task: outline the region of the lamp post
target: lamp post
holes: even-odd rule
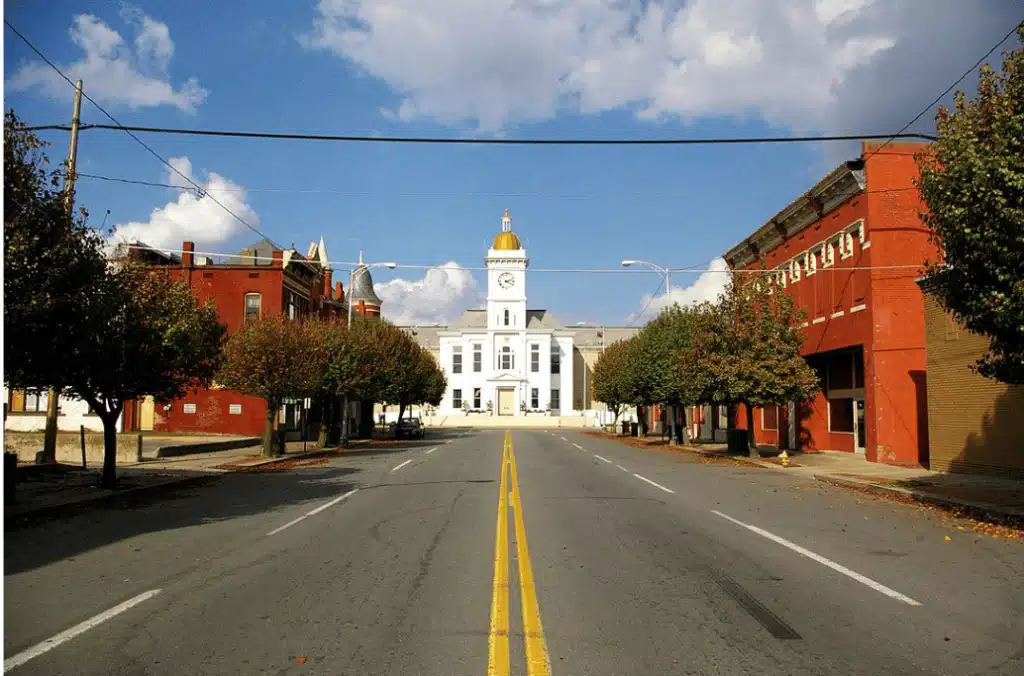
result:
[[[626,259],[620,262],[623,267],[630,267],[636,265],[640,265],[648,267],[665,276],[666,284],[666,294],[671,302],[670,270],[647,261]]]
[[[386,267],[390,269],[395,269],[398,263],[392,262],[376,262],[378,263],[362,264],[350,272],[347,318],[347,326],[351,328],[352,322],[353,300],[352,292],[356,275],[361,274],[374,267]],[[348,428],[349,412],[349,396],[346,394],[343,401],[341,444],[346,445],[349,440]]]
[[[627,259],[621,261],[622,267],[630,267],[636,265],[645,266],[665,276],[666,285],[666,294],[671,305],[670,270],[655,264],[648,261]],[[676,428],[675,421],[675,408],[672,404],[668,406],[670,418],[670,445],[674,445]]]

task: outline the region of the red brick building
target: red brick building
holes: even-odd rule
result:
[[[141,244],[130,245],[127,249],[129,258],[166,270],[173,278],[186,281],[201,302],[212,299],[216,306],[219,319],[226,325],[229,334],[240,328],[247,319],[284,314],[291,318],[312,315],[345,319],[347,313],[341,281],[332,287],[332,273],[327,263],[326,250],[322,238],[319,244],[311,244],[306,257],[293,249],[283,250],[264,240],[217,264],[211,257],[195,255],[193,242],[184,242],[180,256],[161,252]],[[154,404],[151,399],[139,403],[130,416],[129,425],[135,429],[182,432],[234,434],[256,436],[262,434],[266,418],[266,403],[261,399],[214,386],[210,389],[193,391],[183,398],[166,405]],[[284,407],[280,423],[291,429],[297,428],[299,405],[293,404]]]
[[[843,164],[724,255],[732,269],[758,269],[763,261],[806,314],[803,354],[821,377],[822,391],[809,406],[771,407],[754,412],[757,441],[793,449],[862,452],[869,461],[913,465],[927,462],[928,448],[925,331],[922,293],[916,282],[924,262],[939,257],[919,214],[923,206],[913,182],[918,175],[914,155],[926,146],[914,143],[889,143],[876,154],[880,144],[864,142],[861,158]],[[745,414],[741,406],[736,416],[737,426],[745,428]]]

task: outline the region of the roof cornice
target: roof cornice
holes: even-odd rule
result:
[[[749,236],[729,250],[724,257],[732,269],[740,269],[757,260],[761,253],[772,249],[805,229],[847,201],[863,193],[865,186],[864,160],[852,160],[844,163],[825,177],[806,193],[788,205]]]

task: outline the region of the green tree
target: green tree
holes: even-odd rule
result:
[[[399,421],[403,418],[405,410],[412,405],[430,403],[436,405],[440,403],[447,382],[439,366],[430,354],[413,340],[405,331],[386,322],[378,320],[375,341],[377,368],[372,389],[373,400],[399,407]]]
[[[681,357],[690,350],[693,339],[694,309],[673,304],[664,310],[634,337],[635,345],[627,362],[632,370],[634,391],[639,404],[661,404],[669,414],[669,432],[671,443],[684,440],[685,420],[685,406],[700,402],[699,393],[695,391],[688,373],[684,368],[686,362]],[[680,429],[676,425],[676,409],[682,409],[684,424]]]
[[[593,368],[594,398],[604,403],[614,413],[613,426],[617,423],[618,418],[626,407],[633,399],[630,389],[629,373],[626,362],[626,356],[630,345],[629,340],[620,340],[606,347],[596,361]]]
[[[954,111],[940,108],[936,118],[939,141],[918,157],[920,194],[928,209],[922,214],[945,258],[928,266],[928,285],[945,309],[972,331],[990,338],[989,350],[975,366],[980,374],[1008,383],[1024,384],[1024,49],[1005,52],[1002,74],[985,65],[981,70],[978,97],[969,101],[961,91],[956,93]],[[1024,24],[1018,28],[1018,37],[1024,42]]]
[[[68,207],[70,197],[60,187],[65,172],[49,170],[44,143],[30,133],[12,111],[7,111],[4,121],[4,338],[7,357],[4,367],[4,379],[8,386],[22,388],[42,388],[53,383],[58,391],[74,354],[70,341],[73,334],[65,329],[80,317],[81,299],[105,273],[105,261],[100,234],[86,227],[84,210],[75,216]],[[56,427],[48,424],[45,448],[51,455],[55,447]],[[51,406],[57,406],[57,397],[51,397]]]
[[[774,404],[779,405],[792,401],[809,401],[819,389],[818,377],[800,354],[804,336],[799,328],[804,313],[796,310],[792,297],[782,291],[772,276],[764,272],[760,274],[736,274],[716,305],[703,307],[688,360],[688,372],[699,379],[694,385],[704,398],[721,403],[744,405],[746,412],[748,451],[751,457],[759,456],[754,427],[754,407]]]
[[[126,402],[152,395],[156,401],[165,402],[182,396],[192,389],[209,386],[221,362],[221,350],[225,328],[218,320],[213,302],[200,304],[187,284],[133,265],[109,265],[101,280],[82,295],[77,321],[63,327],[72,353],[60,378],[65,393],[85,400],[104,424],[104,461],[102,484],[108,487],[116,486],[116,425]]]
[[[373,324],[366,321],[356,321],[350,329],[341,321],[321,322],[318,329],[325,351],[325,360],[321,383],[320,401],[322,413],[319,440],[323,447],[336,438],[333,417],[340,397],[358,398],[370,389],[374,365],[374,354],[372,338],[367,329]]]
[[[267,405],[267,415],[263,440],[263,456],[274,457],[284,452],[275,435],[277,415],[285,399],[313,396],[323,391],[330,342],[326,340],[322,322],[309,319],[291,320],[279,315],[247,322],[229,337],[224,348],[224,364],[216,377],[219,384],[246,394],[264,399]]]

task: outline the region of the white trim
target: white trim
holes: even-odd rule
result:
[[[845,312],[841,310],[831,314],[830,317],[833,319],[838,318],[844,316]]]
[[[862,311],[866,309],[866,304],[860,304],[850,308],[849,312],[852,314],[853,313]]]
[[[815,324],[823,323],[825,321],[825,317],[819,317],[814,319],[812,323]]]
[[[806,321],[801,324],[801,328],[804,328],[809,326],[809,322]]]
[[[865,241],[861,246],[861,250],[870,248],[871,244],[871,242],[869,241]]]

